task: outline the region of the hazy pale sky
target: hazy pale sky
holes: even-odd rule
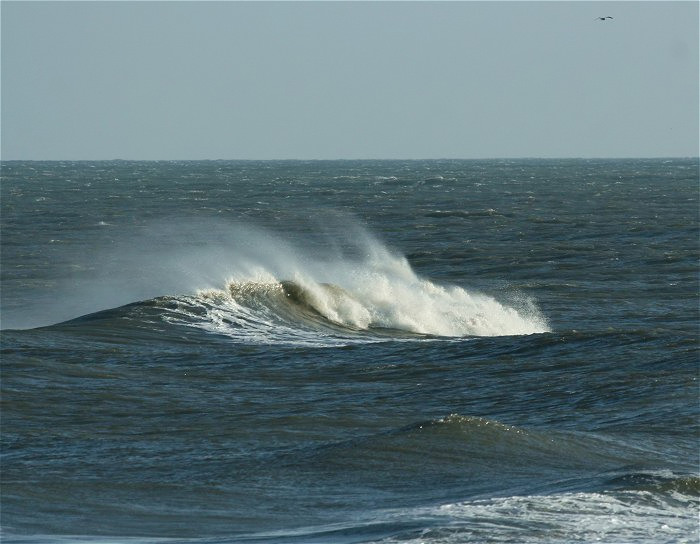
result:
[[[0,2],[2,32],[1,97],[2,159],[273,159],[567,157],[636,157],[697,156],[699,115],[698,2],[525,2],[26,2]],[[614,16],[612,20],[598,21],[597,16]]]

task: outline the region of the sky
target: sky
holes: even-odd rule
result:
[[[699,155],[698,2],[420,1],[357,2],[119,1],[4,1],[0,2],[1,46],[1,125],[0,156],[4,160],[366,159],[624,157],[683,157]]]

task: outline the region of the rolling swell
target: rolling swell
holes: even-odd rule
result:
[[[395,506],[375,511],[376,517],[359,518],[352,523],[302,528],[280,540],[286,542],[436,542],[443,544],[470,542],[541,542],[545,533],[547,542],[629,541],[656,542],[662,534],[668,542],[692,542],[688,529],[694,522],[692,511],[700,505],[700,480],[697,476],[665,469],[641,468],[651,460],[634,445],[600,436],[515,426],[483,417],[454,414],[440,418],[430,419],[378,434],[280,454],[266,461],[280,471],[291,470],[304,478],[330,482],[332,486],[341,486],[356,500],[368,486]],[[420,485],[425,501],[434,505],[414,507],[402,503],[407,488]],[[242,534],[242,541],[277,542],[273,534]],[[532,533],[532,525],[539,526],[544,534]],[[540,481],[538,486],[531,486],[535,473]]]
[[[469,415],[451,414],[444,417],[427,420],[353,440],[327,443],[301,452],[299,461],[305,465],[311,458],[320,465],[342,465],[346,471],[356,472],[359,479],[374,464],[383,466],[387,474],[375,480],[375,484],[385,486],[387,491],[400,489],[403,484],[399,470],[414,483],[421,479],[428,488],[434,486],[436,478],[445,482],[441,489],[459,487],[460,482],[468,482],[471,495],[491,491],[492,482],[506,477],[511,483],[513,494],[528,488],[533,469],[540,477],[546,474],[550,481],[540,485],[550,490],[571,491],[579,488],[662,489],[678,490],[698,496],[697,477],[664,472],[658,474],[650,467],[663,464],[663,458],[632,441],[601,435],[512,425],[493,419]],[[397,473],[393,475],[388,467],[396,467]]]

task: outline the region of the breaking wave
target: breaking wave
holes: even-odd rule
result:
[[[282,325],[333,332],[372,331],[378,333],[403,332],[421,335],[446,336],[489,336],[529,334],[548,331],[544,320],[533,310],[529,315],[500,303],[490,296],[470,292],[459,287],[443,287],[417,277],[405,278],[391,277],[376,271],[365,271],[366,278],[341,285],[317,281],[299,276],[293,281],[230,281],[224,290],[205,290],[198,294],[197,301],[209,307],[212,324],[262,327],[267,324],[272,328]]]
[[[375,341],[388,338],[425,336],[450,337],[520,335],[548,332],[547,323],[532,300],[522,297],[515,303],[503,303],[489,295],[454,285],[440,285],[416,274],[405,257],[391,250],[355,222],[350,222],[294,238],[247,226],[215,223],[152,229],[151,239],[130,240],[125,254],[110,255],[108,261],[119,263],[119,269],[109,271],[108,280],[96,282],[98,289],[81,288],[84,298],[89,292],[92,305],[102,300],[101,310],[143,299],[161,308],[166,321],[195,327],[227,336],[241,342],[265,344],[287,343],[313,345],[335,345],[352,341]]]
[[[524,301],[522,308],[515,308],[498,301],[493,297],[456,286],[442,286],[417,276],[404,258],[385,255],[382,263],[360,262],[325,263],[328,268],[337,268],[332,281],[325,281],[329,275],[325,274],[320,278],[311,269],[320,270],[324,267],[319,263],[304,270],[292,270],[292,279],[279,279],[266,270],[259,271],[254,277],[229,279],[223,289],[201,289],[195,296],[180,300],[179,313],[186,316],[191,324],[244,341],[271,343],[301,342],[307,344],[346,342],[350,340],[363,341],[416,336],[451,337],[519,335],[548,332],[547,325],[532,302]]]

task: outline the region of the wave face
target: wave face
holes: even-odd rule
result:
[[[195,295],[177,298],[178,304],[169,304],[169,321],[198,327],[245,342],[320,344],[354,341],[370,341],[390,337],[438,336],[444,337],[524,335],[546,332],[550,329],[532,300],[519,298],[516,306],[500,302],[491,296],[458,286],[440,285],[416,275],[405,257],[393,253],[365,231],[354,225],[361,237],[349,246],[346,240],[341,254],[317,256],[271,235],[256,231],[255,251],[249,248],[229,265],[230,272],[222,288],[198,289]],[[250,235],[246,228],[237,235]]]

